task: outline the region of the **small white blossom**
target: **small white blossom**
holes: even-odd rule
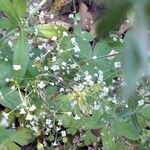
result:
[[[138,105],[140,106],[144,105],[144,100],[140,100],[139,102],[138,100]]]
[[[13,45],[12,41],[9,40],[8,43],[8,44],[11,48]]]
[[[121,66],[121,62],[115,62],[114,64],[115,68],[120,68]]]
[[[33,112],[33,111],[37,110],[36,109],[35,105],[32,105],[29,109],[29,111]]]
[[[113,37],[113,41],[115,41],[116,43],[117,39],[116,37],[115,37]]]
[[[15,90],[15,86],[11,86],[11,90]]]
[[[59,66],[59,65],[54,64],[51,68],[54,72],[60,69]]]
[[[44,66],[44,71],[48,71],[49,68],[46,66]]]
[[[46,86],[42,80],[39,84],[38,82],[38,86],[41,90],[42,89]]]
[[[74,45],[74,51],[75,53],[80,52],[80,49],[78,45]]]
[[[54,41],[58,40],[57,39],[57,37],[56,36],[52,36],[51,40]]]
[[[6,78],[5,81],[8,82],[11,80],[8,78]]]
[[[74,118],[75,120],[79,120],[81,118],[76,114]]]
[[[74,18],[74,15],[73,14],[69,14],[69,18]]]
[[[72,44],[76,44],[75,37],[71,38],[71,40]]]
[[[50,19],[53,19],[54,18],[54,14],[50,14]]]
[[[0,120],[0,127],[8,127],[9,125],[9,124],[8,120],[4,117]]]
[[[52,121],[51,119],[46,119],[46,120],[45,124],[48,125],[49,125],[53,122]]]
[[[66,131],[61,131],[61,133],[62,137],[66,137]]]
[[[24,109],[25,108],[21,108],[19,114],[26,114],[26,113]]]
[[[52,144],[54,146],[58,146],[58,144],[55,140]]]
[[[33,119],[33,115],[29,114],[28,113],[25,119],[26,120],[32,121],[31,120]]]
[[[17,71],[21,69],[21,65],[13,65],[13,69]]]
[[[97,56],[93,56],[93,59],[96,60],[97,58]]]
[[[63,34],[63,36],[68,36],[68,33],[64,31]]]

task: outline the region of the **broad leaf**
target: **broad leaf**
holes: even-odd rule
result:
[[[7,62],[0,60],[0,87],[4,87],[2,86],[6,85],[6,83],[5,79],[10,77],[11,73],[11,64],[8,62]]]
[[[30,50],[27,38],[24,32],[21,32],[16,44],[14,50],[15,48],[14,57],[13,65],[20,65],[21,69],[17,70],[14,70],[13,75],[15,79],[20,80],[22,79],[26,72],[28,66],[29,58],[29,50]]]
[[[61,37],[63,36],[63,32],[66,31],[67,31],[65,27],[64,29],[64,27],[60,25],[50,24],[40,24],[36,26],[35,29],[37,36],[45,38],[49,38],[47,39],[54,37],[52,36]]]
[[[0,0],[0,11],[2,11],[9,19],[12,23],[16,24],[20,22],[19,16],[18,15],[11,1],[9,0]]]
[[[104,150],[116,150],[115,139],[113,132],[111,128],[112,127],[105,127],[102,131],[101,136],[102,134],[102,141]]]
[[[11,89],[7,87],[5,88],[0,89],[1,96],[0,99],[0,104],[11,109],[14,109],[22,103],[21,99],[20,98],[19,93],[16,91],[11,90]]]
[[[26,1],[24,0],[13,0],[12,3],[13,1],[13,5],[16,11],[19,16],[20,17],[24,17],[24,16],[26,12]]]
[[[132,123],[130,123],[123,121],[117,121],[113,123],[112,126],[113,129],[115,134],[117,135],[124,136],[129,139],[133,140],[137,140],[139,137],[139,132],[138,131]]]

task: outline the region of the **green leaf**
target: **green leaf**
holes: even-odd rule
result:
[[[16,131],[13,129],[7,129],[7,130],[4,128],[0,128],[0,143],[1,143],[11,135]]]
[[[107,40],[102,40],[98,42],[94,48],[94,55],[98,57],[106,56],[110,53],[112,49],[111,48],[108,44]]]
[[[106,127],[104,128],[103,129],[101,134],[102,136],[102,141],[104,150],[116,150],[115,140],[113,132],[111,128],[112,127]]]
[[[4,17],[3,17],[1,18],[0,19],[0,28],[3,29],[10,30],[16,27],[15,26],[15,25],[11,23],[9,19]]]
[[[7,87],[0,89],[1,96],[0,99],[0,104],[11,109],[14,109],[22,103],[21,99],[20,98],[19,93],[16,91],[14,91]]]
[[[76,42],[78,45],[80,50],[79,55],[80,58],[83,59],[91,59],[92,57],[92,48],[89,42],[86,41],[78,37],[76,37]]]
[[[7,62],[0,60],[0,87],[4,87],[2,86],[6,85],[6,83],[5,79],[10,77],[11,73],[11,64],[8,62]]]
[[[21,18],[25,16],[26,10],[26,1],[24,0],[13,0],[12,2],[14,7],[16,11],[19,16],[20,18],[21,16]]]
[[[6,140],[4,140],[0,145],[0,149],[3,150],[20,150],[21,148],[17,145],[8,139]]]
[[[98,21],[97,26],[97,32],[100,37],[104,37],[104,38],[108,36],[110,31],[112,31],[116,30],[116,29],[120,23],[121,19],[125,18],[124,17],[127,13],[127,12],[131,6],[131,2],[127,0],[125,1],[117,2],[117,5],[113,5],[115,6],[110,10],[106,14],[102,20]]]
[[[20,80],[22,79],[26,72],[28,66],[29,58],[29,50],[30,50],[27,38],[24,32],[21,32],[16,44],[14,50],[15,48],[14,57],[13,65],[20,65],[21,67],[21,69],[19,70],[14,70],[13,75],[15,79]]]
[[[112,127],[114,131],[115,134],[119,136],[124,136],[129,139],[133,140],[137,140],[139,136],[139,132],[138,131],[132,123],[130,123],[123,121],[115,121],[112,125]]]
[[[16,132],[10,136],[10,140],[16,143],[17,143],[22,146],[27,145],[31,140],[33,136],[32,137],[32,133],[29,129],[25,128],[21,128],[17,130],[16,131]]]
[[[13,6],[12,2],[9,0],[0,0],[0,11],[2,11],[8,18],[12,23],[16,24],[20,22],[20,20],[18,14],[16,12],[15,8]]]
[[[30,130],[25,128],[21,128],[17,130],[13,129],[10,129],[0,128],[0,149],[3,150],[20,150],[19,146],[17,144],[21,145],[22,146],[29,144],[29,143],[33,138],[33,137]]]
[[[90,132],[92,131],[87,131],[85,135],[81,137],[81,141],[84,141],[84,144],[88,146],[89,145],[96,141],[98,139]]]
[[[144,107],[143,107],[141,111],[139,113],[143,116],[144,116],[149,119],[150,119],[150,106],[149,105]]]
[[[50,39],[51,38],[54,36],[58,37],[62,37],[63,35],[64,30],[66,33],[67,31],[65,27],[64,29],[64,27],[60,25],[50,24],[40,24],[36,26],[35,29],[37,31],[36,35],[37,33],[37,36]]]

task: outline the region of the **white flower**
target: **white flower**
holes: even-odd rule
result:
[[[28,113],[25,119],[26,120],[32,121],[31,120],[33,119],[33,115],[29,114]]]
[[[140,106],[144,105],[144,100],[140,100],[139,102],[138,100],[138,105]]]
[[[13,69],[17,71],[21,69],[21,65],[13,65]]]
[[[120,43],[124,43],[123,39],[119,39]]]
[[[33,112],[33,111],[37,110],[36,109],[35,105],[32,105],[29,109],[29,111]]]
[[[78,45],[74,45],[74,51],[75,53],[80,52],[80,49]]]
[[[58,40],[57,39],[57,37],[56,36],[52,36],[51,40],[54,41]]]
[[[4,117],[0,120],[0,127],[8,127],[9,125],[9,124],[8,120]]]
[[[54,146],[58,146],[58,144],[55,140],[52,144]]]
[[[25,108],[21,108],[20,110],[20,114],[26,114],[25,110],[23,109]]]
[[[74,18],[74,15],[73,14],[69,14],[69,18]]]
[[[45,124],[48,125],[49,125],[53,122],[52,121],[51,119],[46,119],[46,120]]]
[[[79,120],[81,118],[76,114],[74,118],[75,120]]]
[[[44,66],[44,71],[48,71],[49,68],[46,66]]]
[[[13,45],[12,41],[9,40],[8,43],[8,44],[11,48]]]
[[[93,59],[96,60],[97,58],[97,56],[93,56]]]
[[[54,64],[51,68],[54,72],[60,69],[59,66],[59,65]]]
[[[75,63],[70,65],[71,69],[75,69],[77,66],[77,64]]]
[[[7,113],[3,111],[2,114],[6,119],[8,119],[9,113]]]
[[[6,78],[5,81],[8,82],[11,80],[8,78]]]
[[[11,90],[15,90],[15,86],[11,86]]]
[[[113,41],[115,41],[116,43],[117,39],[116,37],[115,37],[113,37]]]
[[[63,36],[68,36],[68,33],[64,31],[63,34]]]
[[[115,62],[114,64],[115,68],[120,68],[121,66],[121,62]]]
[[[72,44],[76,44],[75,37],[71,38],[71,40]]]
[[[62,137],[66,137],[66,131],[61,131],[61,133]]]
[[[67,63],[63,61],[62,64],[62,66],[66,66],[67,64]]]
[[[45,86],[44,82],[42,80],[39,84],[38,82],[38,87],[41,89],[43,89]]]
[[[50,14],[50,19],[53,19],[54,18],[54,14]]]

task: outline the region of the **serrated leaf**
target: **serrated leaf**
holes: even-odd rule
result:
[[[98,139],[90,132],[92,131],[87,131],[85,135],[81,137],[81,141],[84,141],[84,144],[88,146],[89,145],[96,141]]]
[[[35,29],[37,31],[36,35],[37,33],[37,36],[50,39],[51,38],[54,36],[58,37],[62,37],[63,36],[63,32],[66,31],[67,31],[65,27],[64,29],[64,27],[60,25],[50,24],[40,24],[36,26]]]
[[[22,102],[20,98],[19,93],[16,91],[14,91],[7,87],[0,89],[1,95],[0,100],[0,104],[11,109],[14,109],[22,103]]]
[[[30,130],[26,128],[21,128],[17,130],[13,129],[10,129],[0,128],[0,149],[3,150],[3,149],[6,150],[4,149],[9,150],[20,150],[20,148],[17,144],[21,145],[22,146],[29,144],[29,143],[32,139],[33,138]]]
[[[17,145],[11,141],[7,139],[8,140],[4,140],[0,145],[0,149],[3,150],[20,150],[21,148]]]
[[[115,140],[113,132],[111,128],[112,127],[107,127],[103,128],[101,135],[102,135],[102,141],[104,149],[105,150],[116,150]]]
[[[150,119],[150,106],[149,105],[144,107],[143,106],[142,110],[140,110],[139,114],[143,115],[141,116],[145,116],[145,117]]]
[[[111,47],[109,45],[107,40],[102,40],[98,42],[94,48],[94,55],[98,57],[106,56],[110,53],[111,49]]]
[[[83,59],[91,59],[92,57],[92,48],[89,42],[86,41],[78,37],[76,37],[76,43],[77,43],[80,50],[79,55],[80,58]]]
[[[17,130],[16,131],[16,132],[10,136],[10,140],[17,143],[22,146],[27,145],[30,141],[32,138],[32,134],[30,130],[26,128],[21,128]]]
[[[21,81],[26,72],[28,66],[29,58],[29,50],[30,50],[27,38],[24,32],[20,32],[20,36],[19,36],[16,44],[14,50],[15,50],[14,55],[13,65],[20,65],[21,67],[21,69],[19,70],[14,70],[13,73],[14,78],[20,81],[20,79]]]
[[[138,131],[132,123],[130,123],[123,121],[115,121],[112,125],[112,127],[114,131],[115,134],[117,135],[124,136],[129,139],[133,140],[137,140],[139,137],[139,132]]]
[[[8,62],[7,62],[0,60],[0,87],[4,87],[2,86],[6,85],[6,83],[5,79],[10,77],[11,73],[11,64]]]
[[[12,0],[13,5],[16,11],[20,18],[21,17],[22,19],[22,16],[23,18],[26,12],[26,4],[25,0]]]

